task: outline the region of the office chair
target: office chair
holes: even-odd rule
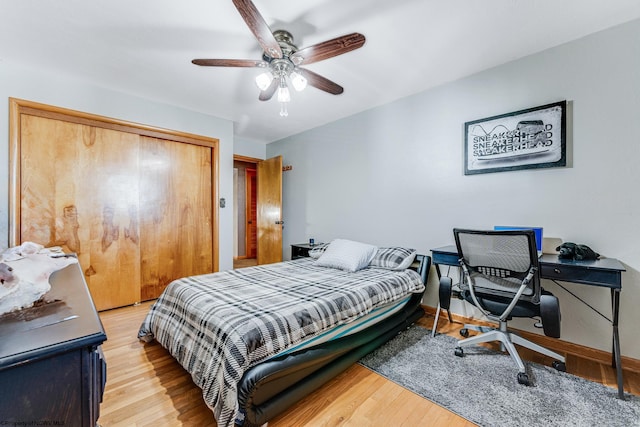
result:
[[[537,249],[533,230],[484,231],[475,230],[453,229],[454,235],[459,255],[462,274],[460,282],[460,297],[473,304],[490,320],[498,323],[498,328],[482,327],[466,324],[460,333],[465,339],[459,341],[454,354],[460,357],[464,356],[463,347],[485,342],[500,341],[502,350],[508,352],[518,367],[517,379],[520,384],[531,385],[523,363],[514,345],[514,343],[555,359],[552,366],[559,371],[566,371],[565,358],[561,355],[523,338],[507,329],[507,321],[515,317],[541,317],[545,335],[560,338],[560,313],[558,299],[541,288],[540,282]],[[443,277],[441,281],[440,297],[442,306],[450,307],[447,298],[451,298],[451,278]],[[482,334],[467,338],[469,330],[478,331]]]

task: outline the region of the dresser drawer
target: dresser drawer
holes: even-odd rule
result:
[[[460,257],[457,252],[456,246],[452,245],[431,249],[432,257],[432,263],[438,265],[460,266],[459,261]]]
[[[570,265],[552,265],[540,264],[540,274],[543,279],[549,279],[563,281],[580,283],[613,288],[621,288],[621,273],[617,271],[608,270],[596,268],[585,268],[584,266]]]

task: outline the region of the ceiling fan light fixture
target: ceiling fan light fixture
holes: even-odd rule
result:
[[[293,86],[296,91],[301,91],[305,89],[307,85],[307,79],[296,71],[292,71],[290,75],[291,82]]]
[[[290,96],[290,92],[287,86],[285,85],[281,85],[278,89],[277,100],[282,103],[286,103],[290,102],[291,98]]]
[[[286,78],[283,74],[280,78],[280,81],[277,94],[277,99],[281,106],[280,115],[282,117],[287,117],[288,115],[287,107],[287,103],[291,101],[290,92],[287,85]]]
[[[278,92],[277,98],[281,105],[280,116],[288,116],[287,105],[291,97],[287,82],[287,79],[296,91],[302,91],[308,85],[333,95],[343,94],[344,89],[339,85],[307,69],[297,67],[310,64],[350,52],[363,46],[366,38],[360,33],[351,33],[300,49],[293,43],[294,39],[291,33],[285,30],[271,31],[265,20],[251,0],[233,0],[234,5],[257,40],[263,51],[261,60],[231,59],[194,59],[191,63],[201,66],[226,67],[252,67],[263,68],[262,73],[255,78],[256,85],[261,91],[258,97],[259,101],[268,101]]]
[[[256,76],[255,81],[258,88],[263,91],[267,89],[270,85],[273,79],[273,75],[269,72],[267,71]]]

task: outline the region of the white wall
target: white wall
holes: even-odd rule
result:
[[[234,154],[237,155],[259,159],[266,159],[266,144],[237,138],[235,138],[234,143]]]
[[[293,165],[293,170],[284,174],[284,257],[289,258],[289,244],[315,238],[317,242],[342,237],[383,245],[406,245],[428,254],[431,248],[453,243],[452,227],[490,228],[497,224],[533,225],[544,227],[545,236],[586,244],[606,256],[619,258],[626,266],[622,296],[620,328],[623,355],[640,359],[640,345],[635,328],[640,321],[636,302],[640,301],[640,198],[638,194],[640,147],[640,21],[635,21],[498,67],[268,145],[267,157],[282,154],[284,163]],[[463,172],[464,122],[567,99],[569,103],[569,167],[465,176]],[[544,286],[560,298],[563,315],[563,339],[607,351],[611,349],[611,325],[552,282],[545,281]],[[565,286],[604,313],[610,313],[610,291],[572,283]],[[424,303],[437,306],[437,286],[433,273]],[[531,320],[516,320],[513,326],[534,331]],[[467,306],[458,303],[453,310],[470,316]]]
[[[0,61],[0,101],[0,117],[5,117],[0,122],[0,182],[0,249],[8,247],[8,134],[8,98],[13,97],[147,125],[154,126],[216,138],[220,139],[219,150],[220,173],[219,194],[232,204],[233,132],[233,122],[183,109],[100,88],[66,77]],[[220,219],[219,230],[219,269],[224,270],[233,268],[233,214],[231,204],[227,204],[227,208],[219,210]]]

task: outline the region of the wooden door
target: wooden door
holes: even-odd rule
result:
[[[282,157],[278,156],[273,158],[262,161],[257,164],[257,220],[258,224],[257,235],[257,264],[268,264],[282,261],[282,230],[283,226],[282,213]]]

